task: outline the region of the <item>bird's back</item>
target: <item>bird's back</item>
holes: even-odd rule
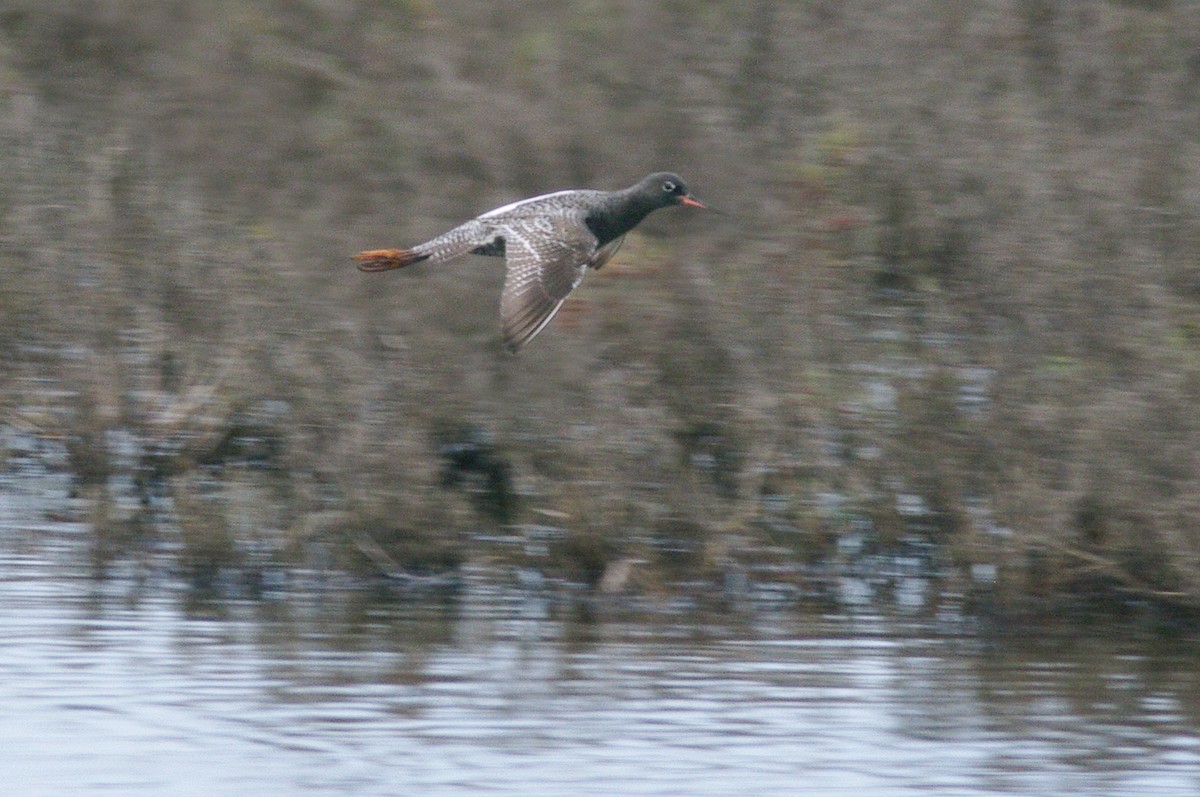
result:
[[[593,190],[580,189],[555,192],[530,198],[507,204],[481,214],[477,219],[501,222],[512,219],[550,215],[577,216],[581,218],[586,215],[588,208],[603,200],[605,192]]]

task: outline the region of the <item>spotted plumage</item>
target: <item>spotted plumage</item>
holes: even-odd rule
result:
[[[672,173],[654,173],[627,189],[609,192],[590,190],[561,191],[515,202],[487,212],[411,249],[367,250],[356,256],[361,271],[380,272],[423,262],[443,263],[467,254],[505,257],[507,268],[500,309],[503,338],[506,348],[515,354],[549,323],[570,293],[579,286],[588,268],[600,269],[616,251],[625,235],[655,209],[681,204],[702,207],[706,206],[691,197],[683,180]]]

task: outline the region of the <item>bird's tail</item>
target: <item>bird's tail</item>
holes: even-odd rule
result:
[[[359,261],[358,266],[360,271],[372,273],[401,268],[428,259],[430,255],[419,253],[413,250],[395,249],[366,250],[354,256],[355,260]]]

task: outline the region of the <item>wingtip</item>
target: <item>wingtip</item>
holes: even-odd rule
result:
[[[536,301],[517,308],[509,313],[505,312],[502,299],[502,332],[504,349],[515,356],[540,333],[541,333],[558,312],[565,300],[560,300],[556,303],[548,304]]]
[[[509,356],[517,356],[533,336],[520,331],[516,331],[511,329],[502,329],[502,346],[504,350]]]

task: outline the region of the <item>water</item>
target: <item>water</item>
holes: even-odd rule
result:
[[[90,579],[82,527],[52,523],[43,528],[0,528],[0,764],[4,794],[37,795],[681,795],[1200,795],[1200,644],[1096,626],[980,636],[968,624],[864,608],[820,611],[777,602],[704,612],[684,602],[633,605],[619,598],[590,607],[468,575],[462,595],[409,597],[345,589],[318,577],[265,600],[200,600],[162,576]]]

